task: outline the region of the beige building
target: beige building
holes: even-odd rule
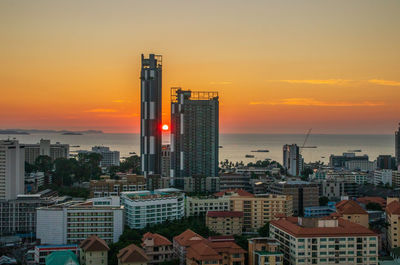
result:
[[[284,255],[285,264],[294,265],[300,264],[305,265],[317,264],[324,265],[338,264],[345,265],[354,265],[358,264],[369,265],[378,265],[378,235],[365,227],[346,220],[342,218],[330,217],[320,218],[322,219],[314,218],[288,217],[277,220],[271,221],[270,226],[270,236],[278,241],[280,245],[280,250]]]
[[[198,216],[202,215],[204,216],[209,211],[229,211],[230,207],[229,197],[220,196],[222,197],[210,196],[212,197],[186,197],[185,200],[185,213],[186,217],[193,216]]]
[[[248,265],[257,265],[261,264],[276,265],[283,265],[283,253],[279,251],[279,243],[276,239],[264,237],[259,237],[257,238],[252,238],[248,240]]]
[[[84,240],[80,245],[80,264],[83,265],[92,265],[96,264],[101,265],[107,265],[108,263],[108,254],[109,248],[106,242],[102,239],[94,235]]]
[[[395,188],[400,188],[400,171],[394,171],[396,170],[392,171],[392,186]]]
[[[139,191],[146,190],[146,181],[144,176],[138,175],[131,175],[127,174],[129,175],[122,176],[120,180],[110,179],[110,176],[101,176],[101,180],[90,180],[90,196],[95,198],[100,197],[115,196],[119,196],[121,192],[134,191]]]
[[[292,197],[287,195],[282,195],[266,194],[268,195],[253,196],[255,195],[243,196],[234,196],[230,197],[230,207],[231,211],[236,211],[243,212],[243,227],[244,231],[255,231],[266,224],[268,222],[277,218],[277,214],[278,215],[292,216],[293,210]]]
[[[343,218],[354,223],[359,224],[367,228],[369,227],[369,220],[367,211],[366,211],[356,202],[352,200],[344,200],[336,204],[336,210],[339,215]]]
[[[389,224],[387,230],[387,243],[388,249],[391,249],[396,248],[400,246],[400,205],[399,198],[387,198],[386,215],[386,222]]]
[[[147,265],[149,260],[149,259],[144,250],[133,244],[130,245],[120,250],[117,256],[118,261],[118,265]]]
[[[142,247],[149,258],[148,264],[157,264],[166,261],[172,260],[173,256],[173,247],[172,242],[163,236],[159,234],[155,234],[148,232],[143,235],[142,242]]]
[[[243,212],[227,211],[208,211],[206,217],[206,223],[207,227],[211,230],[222,235],[241,235],[243,227]]]

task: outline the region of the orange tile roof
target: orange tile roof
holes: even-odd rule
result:
[[[369,203],[376,203],[380,204],[382,208],[386,207],[386,200],[384,198],[380,197],[363,197],[355,199],[360,203],[362,203],[366,205]]]
[[[239,195],[237,196],[248,197],[255,197],[255,195],[246,191],[242,189],[227,189],[229,190],[224,190],[214,194],[214,196],[221,197],[228,194],[225,193],[236,193]]]
[[[248,253],[234,242],[210,242],[209,245],[212,248],[220,254],[224,253],[235,254]]]
[[[356,202],[352,200],[345,200],[338,202],[336,205],[337,212],[343,215],[344,214],[363,214],[367,215],[368,213]]]
[[[133,244],[130,245],[120,250],[117,256],[118,260],[122,263],[140,262],[144,262],[146,263],[150,260],[144,251],[144,250]]]
[[[199,242],[206,240],[203,237],[189,229],[188,229],[179,235],[174,237],[174,241],[175,241],[180,245],[186,247]]]
[[[393,201],[389,203],[386,207],[386,212],[391,215],[393,214],[400,215],[400,202],[398,201]]]
[[[207,213],[207,217],[243,217],[243,212],[237,211],[208,211]]]
[[[326,237],[349,236],[377,236],[377,234],[365,227],[351,222],[341,218],[338,219],[338,227],[305,227],[298,224],[298,217],[288,217],[277,220],[270,221],[270,224],[296,237]]]
[[[109,249],[109,248],[106,242],[102,239],[95,235],[92,236],[82,241],[79,247],[85,251],[108,251]]]
[[[222,260],[222,256],[221,256],[212,248],[205,242],[198,242],[198,243],[191,246],[187,249],[187,255],[186,253],[187,258],[192,259],[199,260],[197,261],[210,260]]]
[[[147,232],[143,235],[142,240],[143,241],[147,239],[153,239],[154,241],[154,246],[165,246],[172,245],[171,241],[170,241],[165,237],[161,235],[160,234]]]

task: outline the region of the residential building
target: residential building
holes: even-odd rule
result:
[[[118,260],[118,265],[147,265],[149,261],[149,258],[144,251],[144,250],[133,244],[130,245],[120,250],[117,256]]]
[[[198,242],[207,241],[203,237],[189,229],[187,229],[187,230],[173,238],[173,244],[174,256],[179,259],[181,265],[185,264],[186,260],[187,248],[191,246],[192,245],[200,243]]]
[[[392,170],[388,169],[385,169],[381,170],[376,170],[374,173],[374,184],[377,185],[387,185],[392,186],[392,181],[393,177],[392,174]]]
[[[36,265],[45,265],[46,263],[46,257],[50,255],[52,253],[58,251],[69,251],[73,253],[78,257],[79,251],[78,245],[74,244],[69,244],[71,245],[41,245],[35,246],[34,253],[34,261]]]
[[[100,167],[104,167],[119,166],[120,164],[120,152],[118,151],[111,151],[109,147],[101,146],[94,146],[91,151],[83,151],[85,150],[78,151],[78,154],[83,153],[81,154],[88,153],[96,153],[101,155],[102,157],[99,165]]]
[[[36,209],[39,207],[49,206],[58,203],[59,198],[53,195],[52,191],[46,190],[36,194],[19,194],[16,199],[10,200],[0,200],[0,236],[17,234],[22,237],[31,238],[35,238],[36,226]]]
[[[345,163],[348,161],[353,161],[357,160],[358,161],[362,160],[365,161],[369,161],[369,159],[368,155],[356,156],[356,154],[351,152],[352,153],[344,153],[341,155],[330,155],[329,165],[330,167],[339,168],[345,168]]]
[[[336,205],[336,212],[344,219],[363,226],[367,228],[369,227],[369,217],[367,211],[362,208],[356,201],[350,200],[345,200],[338,202]]]
[[[141,81],[141,120],[140,141],[141,145],[140,149],[141,165],[142,171],[145,177],[151,174],[161,174],[161,159],[162,137],[162,133],[161,129],[162,125],[162,56],[160,55],[149,54],[148,58],[145,58],[143,54],[141,56],[141,73],[140,77]]]
[[[103,265],[107,265],[108,263],[108,252],[110,249],[107,244],[104,240],[95,235],[93,235],[81,242],[80,246],[80,265],[92,265],[96,264]]]
[[[62,144],[58,142],[54,143],[56,144],[51,144],[50,140],[41,139],[39,143],[35,144],[24,144],[25,148],[25,161],[30,164],[34,164],[37,157],[45,155],[45,156],[49,156],[52,160],[53,161],[58,158],[69,158],[69,145],[67,144]]]
[[[171,163],[171,148],[169,144],[165,145],[162,145],[161,156],[161,175],[164,177],[170,177]]]
[[[399,127],[398,131],[395,132],[395,154],[397,165],[400,166],[400,124],[399,122]]]
[[[291,216],[293,212],[293,203],[292,196],[286,195],[267,194],[256,196],[252,195],[248,196],[230,196],[230,211],[236,211],[243,212],[244,215],[243,220],[243,230],[247,232],[253,232],[257,230],[268,222],[277,218],[278,214],[279,215]]]
[[[25,177],[25,192],[23,193],[34,193],[38,192],[39,188],[45,185],[45,176],[43,172],[33,172],[35,173],[26,174]]]
[[[148,264],[152,265],[161,263],[167,261],[173,260],[173,246],[172,242],[165,237],[159,234],[156,234],[148,232],[143,235],[142,242],[142,247],[149,259]]]
[[[374,232],[360,225],[341,218],[333,217],[326,217],[322,219],[314,218],[288,217],[277,220],[271,221],[270,226],[270,236],[276,239],[280,244],[280,250],[284,255],[283,257],[285,262],[290,265],[305,264],[335,264],[350,265],[354,264],[373,265],[378,265],[378,235]]]
[[[324,180],[320,182],[320,196],[322,196],[326,197],[331,200],[334,199],[338,199],[345,195],[344,186],[345,188],[345,183],[341,181],[335,180]]]
[[[73,252],[69,251],[55,251],[46,257],[46,261],[45,264],[48,265],[79,265],[79,261],[77,257]]]
[[[303,167],[304,161],[300,152],[300,149],[296,144],[288,145],[287,144],[283,146],[283,166],[288,174],[292,176],[300,176],[303,169]]]
[[[206,225],[210,230],[222,235],[241,235],[243,228],[243,212],[229,211],[208,211],[206,215]]]
[[[252,189],[250,182],[251,178],[250,174],[244,174],[230,173],[226,173],[224,174],[220,174],[219,179],[220,177],[220,190],[243,189],[251,193]]]
[[[328,202],[328,205],[326,206],[319,206],[305,207],[304,210],[304,217],[322,217],[331,215],[331,214],[336,212],[335,202]]]
[[[302,216],[304,212],[304,207],[319,206],[319,187],[317,183],[313,183],[304,181],[297,180],[295,181],[289,181],[274,183],[270,186],[271,193],[281,195],[288,195],[292,197],[293,203],[293,215],[297,215]]]
[[[184,191],[190,193],[205,193],[203,192],[214,193],[220,191],[220,178],[218,177],[208,177],[197,175],[195,176],[194,176],[182,178],[184,182]]]
[[[218,157],[219,147],[219,101],[217,92],[202,92],[187,90],[183,90],[180,88],[171,88],[171,95],[171,177],[177,178],[174,185],[181,188],[184,184],[180,177],[191,177],[197,175],[212,177],[217,177],[219,161]]]
[[[124,225],[123,214],[124,207],[119,205],[120,202],[111,197],[109,198],[98,198],[84,202],[75,202],[73,201],[61,204],[54,205],[46,207],[41,207],[37,209],[37,218],[36,237],[40,239],[42,244],[66,244],[79,243],[90,236],[95,235],[109,243],[114,243],[118,241],[121,234],[122,234]]]
[[[377,161],[359,160],[351,160],[349,161],[345,161],[345,167],[347,170],[366,171],[374,171],[377,167]]]
[[[118,180],[112,179],[108,176],[101,176],[99,180],[90,180],[90,197],[94,197],[120,196],[121,192],[137,191],[141,191],[146,189],[146,179],[143,177],[145,176],[128,174]]]
[[[163,189],[170,188],[171,177],[163,177],[162,175],[156,174],[151,174],[153,175],[149,175],[145,178],[146,182],[146,189],[152,191],[159,189]]]
[[[251,191],[254,194],[265,194],[269,192],[269,186],[273,183],[274,183],[276,179],[272,177],[269,177],[265,175],[260,175],[256,178],[254,178],[250,179]]]
[[[386,200],[381,197],[361,197],[356,199],[356,200],[365,210],[366,208],[366,206],[370,203],[375,203],[380,205],[383,210],[386,208]]]
[[[400,188],[400,172],[399,170],[395,171],[393,169],[392,174],[392,184],[394,188]]]
[[[121,193],[121,202],[124,206],[125,220],[125,224],[134,229],[138,229],[146,227],[147,225],[151,225],[161,223],[167,220],[181,219],[184,215],[184,195],[180,190],[172,188],[167,189],[162,189],[151,191],[125,192]]]
[[[346,183],[355,183],[359,185],[362,185],[368,183],[368,175],[366,172],[352,171],[340,170],[342,171],[334,171],[330,170],[326,172],[325,179],[331,179],[345,182]]]
[[[18,263],[16,259],[14,258],[9,257],[5,255],[1,256],[0,257],[0,264],[9,265],[17,265]]]
[[[248,239],[248,265],[259,265],[263,264],[274,265],[283,265],[283,253],[279,251],[279,243],[276,239],[272,238],[262,237],[258,237],[256,238],[252,238]]]
[[[377,158],[377,168],[380,169],[388,169],[395,170],[397,169],[397,165],[396,158],[390,155],[379,155]]]
[[[400,205],[399,198],[387,198],[387,206],[385,211],[386,213],[386,222],[388,223],[388,227],[386,231],[386,241],[387,249],[391,249],[396,248],[400,246]]]
[[[199,196],[195,197],[195,196],[191,197],[187,196],[185,199],[185,217],[194,216],[205,216],[208,211],[229,211],[230,207],[230,202],[228,196],[223,196],[219,197],[215,196],[202,196],[204,197]]]
[[[24,146],[19,144],[18,140],[0,140],[0,200],[11,200],[16,199],[18,194],[24,194],[24,179],[25,173],[24,152]]]

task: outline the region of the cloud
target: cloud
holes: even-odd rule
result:
[[[130,100],[126,100],[118,99],[116,100],[112,100],[113,103],[131,103],[131,101]]]
[[[305,84],[324,85],[333,85],[344,84],[352,81],[353,80],[337,79],[327,79],[325,80],[274,80],[276,81],[272,80],[269,82],[283,82],[293,84]]]
[[[251,102],[248,104],[253,105],[280,105],[303,106],[310,106],[331,107],[370,107],[381,106],[386,105],[382,102],[371,102],[367,101],[363,102],[332,102],[316,100],[312,98],[285,98],[287,99],[283,99],[276,101],[267,101]]]
[[[216,82],[214,81],[209,83],[212,85],[228,85],[233,83],[230,81],[220,81]]]
[[[370,83],[376,84],[380,85],[391,86],[400,86],[400,82],[399,81],[385,80],[376,79],[372,79],[367,81]]]
[[[108,109],[98,108],[96,109],[87,110],[84,112],[99,113],[114,113],[118,111],[114,109]]]

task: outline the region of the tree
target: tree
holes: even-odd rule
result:
[[[34,165],[37,169],[38,171],[42,172],[47,173],[51,171],[53,167],[53,165],[51,157],[45,155],[41,155],[37,157],[34,163]]]
[[[370,202],[366,205],[366,209],[369,210],[378,211],[382,211],[382,208],[380,204],[378,203]]]
[[[322,206],[326,206],[328,203],[329,202],[329,198],[324,196],[323,196],[319,198],[319,205]]]
[[[266,222],[266,224],[258,229],[258,234],[262,237],[269,237],[270,223],[268,222]]]
[[[135,155],[134,155],[127,158],[120,164],[119,168],[121,172],[126,172],[131,171],[131,172],[136,174],[140,174],[141,170],[141,161],[139,156]]]
[[[37,171],[37,167],[33,164],[31,164],[25,161],[25,172],[28,173],[36,172]]]
[[[54,169],[55,167],[54,173],[55,181],[58,185],[62,185],[71,186],[73,182],[72,176],[74,175],[76,171],[78,166],[78,162],[74,159],[73,158],[69,159],[65,158],[57,158],[54,162]]]
[[[93,179],[98,179],[99,177],[102,173],[101,168],[99,167],[102,157],[100,154],[96,153],[80,153],[78,156],[78,165],[75,172],[75,175],[79,181],[87,181]]]
[[[305,167],[301,173],[302,179],[303,177],[306,181],[307,180],[309,179],[309,175],[313,174],[313,172],[314,172],[312,168],[308,167]]]

